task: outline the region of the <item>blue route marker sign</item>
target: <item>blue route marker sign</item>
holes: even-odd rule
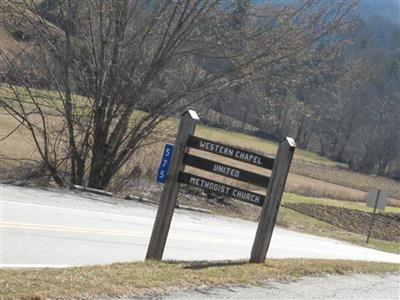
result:
[[[172,144],[166,144],[164,150],[161,162],[158,170],[157,177],[157,182],[161,183],[165,183],[167,178],[169,166],[173,151],[174,147]]]

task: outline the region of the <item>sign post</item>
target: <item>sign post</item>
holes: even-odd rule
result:
[[[151,237],[146,256],[146,260],[149,259],[161,260],[164,250],[177,198],[179,188],[178,177],[183,168],[182,160],[186,151],[186,144],[190,135],[194,134],[197,123],[199,119],[196,112],[192,110],[188,110],[182,115],[171,160],[170,169],[162,192],[158,209]]]
[[[376,211],[377,209],[384,210],[386,205],[387,199],[387,193],[378,189],[371,189],[366,199],[367,205],[369,207],[373,207],[373,212],[367,235],[367,239],[366,242],[368,245],[371,234],[373,225],[376,215]]]
[[[166,147],[157,177],[158,182],[165,182],[147,252],[146,259],[161,260],[164,250],[178,194],[180,183],[194,186],[218,194],[263,207],[251,254],[251,262],[263,263],[266,257],[285,185],[296,145],[293,139],[288,137],[279,144],[278,152],[275,159],[258,153],[198,137],[193,135],[199,119],[196,112],[189,110],[182,115],[174,148]],[[238,184],[228,184],[214,180],[208,177],[204,177],[184,171],[185,166],[245,183],[267,189],[267,194],[255,192],[254,188],[249,190]],[[272,170],[272,174],[269,178],[263,174],[254,172],[229,164],[229,160],[234,160],[263,169]],[[212,153],[216,158],[211,160],[189,153],[190,148],[200,152]],[[172,151],[170,167],[168,172],[168,162]]]
[[[263,263],[265,260],[272,236],[280,204],[290,167],[296,145],[292,138],[287,138],[280,143],[268,187],[266,198],[264,202],[262,211],[256,234],[251,253],[250,262],[259,263]]]

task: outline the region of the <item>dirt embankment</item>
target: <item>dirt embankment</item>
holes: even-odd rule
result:
[[[320,205],[298,204],[294,204],[286,203],[284,206],[306,215],[310,216],[348,231],[360,234],[367,234],[371,221],[372,213],[339,207]],[[390,213],[378,213],[375,217],[371,233],[372,238],[396,242],[400,242],[400,214]]]

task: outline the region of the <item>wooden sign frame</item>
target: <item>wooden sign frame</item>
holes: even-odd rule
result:
[[[250,262],[264,263],[270,243],[286,181],[296,145],[292,138],[287,137],[279,145],[278,152],[275,159],[257,153],[197,137],[193,135],[199,119],[196,112],[188,109],[181,117],[169,171],[162,193],[146,256],[146,259],[161,260],[163,255],[168,234],[170,227],[179,189],[181,183],[192,185],[210,191],[263,207],[251,253]],[[257,186],[267,188],[266,196],[223,183],[182,171],[185,165]],[[189,154],[189,148],[193,148],[225,157],[267,169],[272,169],[271,177],[251,172],[237,167],[211,160],[195,155]]]

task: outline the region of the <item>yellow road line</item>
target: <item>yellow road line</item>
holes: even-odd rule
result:
[[[75,233],[84,234],[116,236],[129,237],[150,238],[150,233],[136,231],[126,230],[119,230],[96,228],[82,227],[70,226],[58,225],[40,224],[30,223],[8,222],[0,222],[0,227],[5,228],[17,229],[26,230],[33,230],[55,232]],[[175,240],[179,240],[199,242],[208,242],[220,244],[238,245],[243,246],[248,244],[244,241],[220,238],[216,238],[201,236],[196,236],[192,234],[186,235],[178,235],[172,233],[169,238]]]
[[[136,237],[143,237],[148,238],[150,235],[143,232],[139,232],[122,230],[115,230],[95,228],[82,227],[66,226],[55,225],[41,224],[28,223],[6,222],[2,222],[0,225],[4,228],[25,229],[32,230],[55,231],[59,232],[78,233],[98,234],[103,235],[121,236]]]

